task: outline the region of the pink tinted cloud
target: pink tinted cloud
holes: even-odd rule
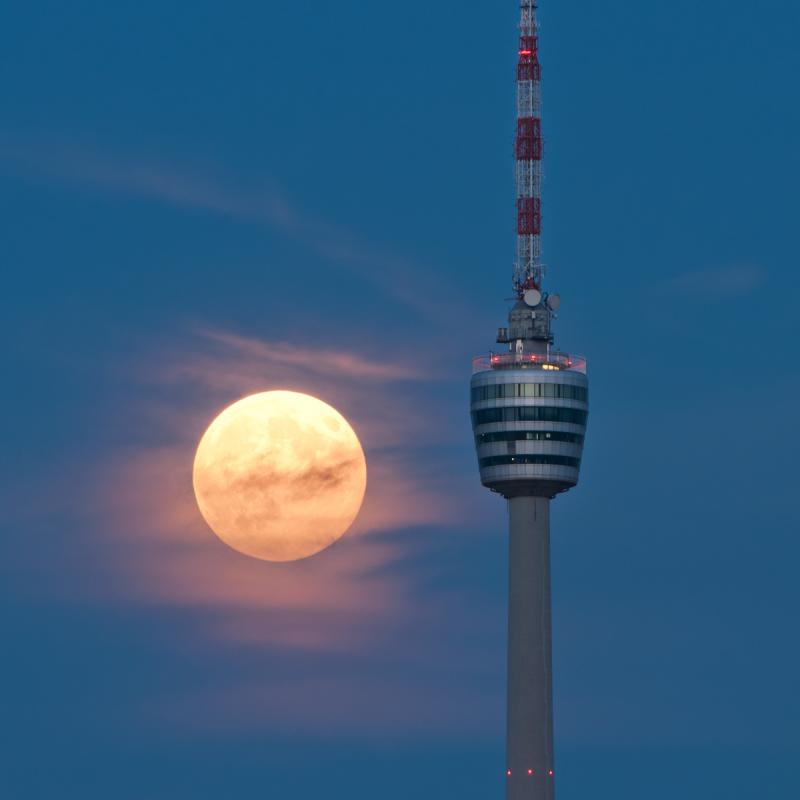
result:
[[[195,438],[199,437],[211,418],[225,406],[251,393],[277,389],[287,389],[311,394],[334,406],[350,420],[368,452],[394,446],[442,442],[448,434],[433,415],[420,414],[409,393],[418,385],[435,385],[441,373],[419,359],[410,360],[386,349],[378,356],[330,348],[308,348],[281,342],[271,342],[221,331],[202,328],[195,331],[197,344],[189,351],[185,348],[168,352],[160,361],[145,368],[145,379],[173,387],[190,389],[195,402],[187,409],[184,404],[158,407],[158,412],[165,416],[162,422],[171,430],[187,427],[187,413]],[[198,402],[200,395],[206,402]]]
[[[413,411],[413,399],[400,389],[423,377],[419,370],[388,358],[375,360],[358,353],[330,350],[323,353],[219,332],[203,332],[187,350],[164,354],[161,361],[148,360],[142,380],[169,388],[169,402],[159,401],[149,410],[151,423],[163,431],[162,444],[133,447],[104,465],[92,491],[101,501],[107,561],[121,578],[115,590],[145,601],[214,610],[208,634],[225,638],[302,648],[344,649],[382,625],[407,613],[413,604],[408,588],[392,567],[407,555],[396,538],[385,534],[412,527],[451,523],[457,519],[457,508],[433,469],[427,472],[417,464],[412,450],[399,446],[431,432]],[[222,407],[251,392],[275,388],[292,388],[313,393],[342,410],[355,426],[367,453],[369,478],[366,498],[359,518],[344,539],[322,554],[295,564],[273,565],[250,559],[229,549],[208,530],[197,509],[191,484],[191,468],[196,444],[205,427]]]
[[[252,363],[262,367],[266,365],[287,369],[309,371],[313,374],[388,382],[407,380],[431,379],[432,375],[426,372],[418,362],[413,363],[402,361],[391,355],[381,359],[369,358],[357,353],[320,347],[312,349],[282,342],[267,342],[213,329],[205,329],[199,332],[210,341],[224,346],[229,352],[235,352],[238,359],[249,359],[245,364]]]
[[[396,739],[413,738],[436,739],[444,736],[449,740],[494,738],[501,735],[503,706],[500,694],[491,682],[480,686],[461,685],[440,675],[427,676],[429,682],[409,680],[397,675],[386,675],[374,668],[366,675],[317,674],[233,684],[198,703],[198,696],[191,691],[171,696],[166,702],[144,709],[145,716],[161,725],[171,725],[214,733],[229,729],[257,731],[266,726],[287,733],[299,730],[328,736],[333,732],[348,734],[354,731]],[[345,680],[349,684],[347,692],[341,690]]]
[[[110,533],[104,560],[121,581],[115,590],[138,602],[202,609],[211,612],[205,632],[215,638],[311,649],[337,649],[351,646],[385,615],[393,616],[402,609],[403,586],[385,570],[399,555],[397,546],[378,537],[338,544],[314,558],[283,565],[256,561],[233,551],[216,538],[198,515],[191,487],[191,448],[177,447],[141,451],[105,470],[108,502],[104,510]]]

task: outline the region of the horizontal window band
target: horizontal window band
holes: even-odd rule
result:
[[[541,441],[564,442],[579,445],[583,445],[585,436],[579,434],[562,432],[540,431],[504,431],[484,434],[480,434],[475,437],[477,446],[500,442],[523,441]]]
[[[588,416],[587,411],[577,409],[545,406],[515,406],[513,407],[495,408],[472,412],[472,418],[473,426],[509,422],[556,422],[573,424],[585,426]]]
[[[485,468],[499,466],[534,465],[542,465],[565,466],[580,470],[581,459],[571,457],[555,455],[539,455],[523,454],[521,455],[512,455],[487,457],[479,460],[480,468]]]
[[[497,384],[474,387],[471,392],[471,398],[472,404],[489,400],[520,398],[536,398],[540,397],[573,400],[584,402],[588,402],[588,388],[571,384],[549,383],[510,383],[506,384]]]

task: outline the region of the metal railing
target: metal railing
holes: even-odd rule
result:
[[[546,371],[569,371],[587,375],[587,361],[585,357],[556,352],[551,352],[546,354],[515,353],[491,354],[473,359],[473,374],[496,369],[534,369]]]

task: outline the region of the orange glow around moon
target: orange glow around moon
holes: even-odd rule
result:
[[[332,407],[312,396],[286,391],[274,391],[252,395],[228,407],[213,421],[199,443],[194,462],[193,483],[198,506],[209,527],[229,546],[247,555],[268,561],[283,562],[302,559],[320,552],[339,539],[351,527],[363,502],[367,477],[366,460],[358,438],[346,419]]]

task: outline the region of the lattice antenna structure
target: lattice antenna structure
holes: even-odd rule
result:
[[[538,0],[522,0],[521,9],[519,55],[517,70],[517,101],[518,111],[515,147],[517,207],[517,257],[513,279],[514,290],[520,298],[527,289],[541,290],[544,268],[541,257],[542,203],[542,169],[543,149],[541,99],[541,70],[538,51],[539,31],[537,16]]]

